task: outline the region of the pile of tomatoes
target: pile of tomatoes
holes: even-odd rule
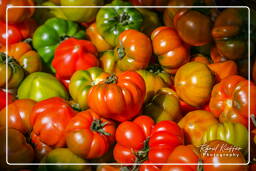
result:
[[[36,171],[113,171],[118,170],[137,171],[195,171],[199,170],[210,171],[238,171],[255,170],[255,165],[248,166],[247,161],[255,162],[256,130],[256,86],[255,37],[252,33],[256,27],[253,22],[248,27],[248,8],[168,8],[174,6],[215,5],[213,0],[132,0],[85,0],[52,0],[48,1],[36,0],[0,0],[0,163],[0,170]],[[71,8],[66,6],[104,6],[104,8]],[[137,5],[166,6],[167,8],[135,7]],[[9,8],[7,17],[5,9],[9,6],[27,6],[27,8]],[[41,162],[41,166],[28,164]],[[37,8],[33,6],[43,6],[46,8]],[[76,165],[70,165],[66,163],[79,163]],[[98,162],[106,165],[97,166]],[[119,164],[114,166],[106,163]]]

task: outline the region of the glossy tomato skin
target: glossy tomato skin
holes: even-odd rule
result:
[[[53,97],[60,97],[64,99],[68,99],[68,95],[66,90],[64,86],[52,75],[48,73],[40,72],[35,72],[26,77],[26,78],[19,87],[18,90],[17,95],[19,99],[26,99],[28,98],[33,100],[38,101],[44,100]]]
[[[11,163],[29,163],[33,162],[34,156],[34,151],[31,145],[26,142],[26,139],[24,135],[18,131],[19,130],[9,128],[7,131],[8,131],[8,142],[7,146],[8,152],[8,162]],[[27,167],[22,166],[11,166],[6,163],[6,129],[4,128],[0,128],[0,138],[1,136],[0,143],[0,169],[3,170],[15,170],[25,168]]]
[[[97,166],[97,167],[96,171],[120,171],[120,167],[119,166],[105,165],[101,165]]]
[[[176,32],[174,28],[168,27],[157,27],[159,28],[155,29],[151,35],[151,38],[153,46],[154,53],[158,56],[159,63],[163,66],[163,69],[167,72],[172,74],[176,73],[177,69],[184,64],[188,62],[190,57],[189,56],[188,50],[187,48],[179,37],[177,32]]]
[[[112,48],[112,46],[108,43],[106,41],[98,31],[96,27],[96,23],[91,24],[86,30],[86,34],[90,37],[89,38],[91,41],[95,46],[99,52],[103,52],[107,50],[111,50]]]
[[[121,122],[130,119],[139,114],[142,106],[146,91],[144,79],[137,73],[131,71],[127,71],[117,75],[112,75],[102,82],[94,86],[89,90],[88,99],[88,106],[98,114],[106,118],[110,118],[117,121]]]
[[[57,148],[52,151],[45,157],[41,160],[41,163],[87,163],[87,161],[81,158],[73,153],[67,148]],[[91,166],[85,165],[65,165],[57,164],[55,165],[40,165],[38,169],[38,171],[65,171],[69,170],[76,171],[91,171]]]
[[[211,71],[208,67],[208,66],[202,63],[198,62],[189,62],[181,67],[177,72],[175,76],[175,87],[177,94],[183,101],[192,106],[197,107],[201,106],[207,103],[210,99],[211,92],[214,82],[214,77]]]
[[[182,9],[177,12],[174,18],[174,24],[177,31],[182,40],[188,44],[194,46],[201,46],[207,44],[211,41],[211,33],[212,25],[210,17],[207,16],[198,11],[193,10],[189,9]]]
[[[53,60],[52,61],[52,65],[54,68],[60,79],[70,79],[74,72],[80,70],[85,70],[91,68],[89,67],[94,67],[98,66],[97,51],[96,47],[89,41],[85,40],[80,40],[73,38],[69,38],[60,43],[57,47],[55,51]]]
[[[79,108],[84,109],[88,108],[88,96],[87,98],[90,88],[94,85],[96,85],[102,81],[104,81],[109,75],[109,74],[105,72],[100,68],[96,67],[93,67],[87,70],[81,70],[77,71],[72,75],[69,86],[69,92],[74,101],[78,103],[79,104]]]
[[[202,110],[197,110],[190,112],[183,117],[179,122],[178,125],[184,130],[186,141],[186,143],[190,143],[196,146],[200,145],[201,144],[201,140],[203,136],[205,131],[211,126],[218,123],[217,118],[216,120],[214,116],[212,113]]]
[[[192,56],[191,61],[199,62],[209,65],[207,64],[211,64],[210,63],[209,59],[205,56],[201,54],[196,54]]]
[[[180,107],[179,100],[174,90],[173,90],[169,88],[161,88],[155,95],[150,102],[146,105],[145,106],[143,110],[143,113],[148,115],[150,116],[157,122],[164,120],[167,120],[178,121],[182,118],[181,111]]]
[[[117,45],[118,41],[118,36],[124,31],[130,29],[140,30],[142,26],[143,22],[143,17],[142,15],[137,9],[133,8],[120,8],[117,6],[131,6],[130,2],[125,2],[121,0],[115,0],[111,3],[106,5],[109,6],[116,6],[118,7],[110,8],[101,8],[97,14],[96,19],[96,25],[99,32],[109,44],[113,47]]]
[[[99,8],[62,8],[61,10],[66,18],[66,19],[71,21],[86,22],[91,22],[94,20],[95,20],[97,12],[98,12]],[[71,0],[60,0],[60,5],[63,6],[99,6],[103,5],[104,0],[96,0],[98,1],[92,0],[86,0],[88,1],[78,0],[75,1]]]
[[[201,140],[201,143],[204,144],[212,140],[222,140],[235,146],[240,147],[242,152],[247,152],[248,150],[248,132],[246,127],[239,123],[225,122],[223,123],[221,123],[215,124],[209,127],[207,131],[206,130]]]
[[[11,93],[7,93],[0,89],[0,110],[1,110],[6,107],[6,104],[7,105],[11,103],[15,100],[15,98]],[[7,104],[6,103],[6,96],[7,94],[8,98]]]
[[[35,10],[34,8],[12,8],[8,9],[8,23],[14,24],[16,23],[20,23],[26,20],[32,16]],[[34,6],[34,1],[32,0],[18,0],[20,1],[13,0],[3,0],[1,1],[0,2],[0,7],[1,5],[0,12],[0,19],[3,21],[7,20],[6,19],[6,8],[9,6]]]
[[[222,171],[247,171],[248,166],[244,165],[218,165],[221,163],[241,163],[246,164],[246,161],[243,155],[238,149],[239,148],[234,148],[234,146],[227,143],[227,142],[219,140],[215,140],[208,142],[205,146],[206,148],[201,148],[200,154],[203,161],[203,163],[209,163],[212,165],[204,165],[204,171],[217,171],[215,170]],[[234,154],[237,156],[225,156],[228,155],[232,155],[230,154]],[[228,148],[233,148],[233,150],[228,150]],[[207,151],[207,148],[211,149]]]
[[[32,129],[31,136],[32,142],[35,142],[35,139],[39,138],[41,142],[51,147],[62,147],[64,146],[66,142],[65,137],[65,129],[68,123],[75,114],[74,110],[62,99],[58,97],[54,97],[49,99],[38,102],[33,108],[30,118],[30,124],[32,125]]]
[[[79,113],[74,116],[70,121],[66,128],[66,140],[68,148],[74,153],[79,156],[86,159],[90,159],[102,157],[109,149],[111,145],[114,141],[115,131],[115,125],[113,122],[100,117],[90,109]]]
[[[41,71],[42,67],[42,63],[41,59],[39,55],[36,51],[32,50],[32,48],[28,43],[24,42],[17,42],[19,43],[15,43],[9,46],[8,47],[8,56],[10,56],[13,58],[15,58],[18,62],[24,69],[27,73],[31,73]],[[0,47],[0,52],[6,53],[4,52],[7,50],[6,47],[2,47],[1,49]]]
[[[65,39],[67,37],[73,37],[79,39],[84,38],[85,36],[85,31],[84,31],[80,29],[78,24],[71,21],[66,20],[59,18],[49,18],[44,24],[37,28],[34,34],[32,39],[33,47],[37,50],[39,54],[42,58],[45,64],[53,71],[55,70],[51,67],[52,58],[53,60],[55,50],[59,43]]]
[[[194,145],[180,145],[175,148],[169,156],[167,162],[168,163],[184,163],[180,165],[166,165],[162,167],[161,171],[196,171],[198,166],[197,164],[199,161],[199,152]],[[195,164],[193,165],[186,165],[186,163],[191,164]]]
[[[251,82],[242,77],[237,75],[233,75],[228,77],[224,79],[219,83],[214,86],[212,91],[211,98],[209,106],[212,113],[217,117],[218,117],[221,122],[229,121],[233,122],[237,122],[242,124],[247,127],[248,127],[248,117],[250,114],[254,114],[256,111],[256,103],[255,99],[256,95],[256,86]],[[250,109],[249,109],[248,108],[249,104],[248,103],[250,97]],[[249,94],[248,90],[250,86],[250,94]],[[251,113],[248,113],[248,109],[250,112]]]
[[[17,129],[19,131],[24,134],[29,134],[31,130],[32,127],[30,123],[30,117],[32,110],[33,106],[37,103],[35,101],[28,99],[24,99],[20,100],[17,100],[12,103],[5,108],[0,111],[0,126],[2,126],[6,127],[6,111],[8,107],[8,127],[11,128]]]

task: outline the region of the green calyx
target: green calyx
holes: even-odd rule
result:
[[[8,66],[10,66],[13,72],[16,72],[19,66],[20,67],[19,63],[16,61],[16,59],[9,57],[4,53],[0,52],[0,63],[3,64],[7,64],[8,62]],[[7,63],[6,61],[7,58]]]
[[[97,120],[99,119],[95,120],[92,122],[90,129],[91,127],[91,130],[95,131],[103,135],[105,135],[110,136],[111,134],[107,132],[105,132],[103,128],[109,123],[107,122],[102,123],[101,120]]]
[[[117,83],[118,78],[115,74],[111,74],[110,76],[106,78],[105,82],[106,84],[110,84]]]

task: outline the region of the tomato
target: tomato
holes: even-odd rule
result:
[[[256,113],[256,86],[251,82],[240,76],[236,75],[232,75],[224,79],[219,83],[214,86],[212,91],[211,98],[209,106],[212,113],[217,117],[218,117],[221,122],[229,121],[233,122],[237,122],[242,124],[247,127],[248,127],[248,115]],[[250,101],[250,109],[249,106],[249,99]],[[249,90],[250,87],[250,92]]]
[[[101,68],[95,67],[93,67],[89,69],[84,71],[85,70],[81,70],[77,71],[72,75],[69,87],[69,92],[74,101],[78,103],[79,104],[79,108],[84,109],[88,108],[88,102],[87,98],[90,89],[93,85],[97,85],[100,82],[105,80],[109,75],[110,74],[105,73]]]
[[[247,14],[247,9],[242,9],[230,8],[223,11],[222,11],[215,21],[213,30],[212,31],[212,35],[215,41],[218,52],[226,58],[233,60],[235,60],[243,57],[246,56],[247,50],[247,43],[248,41],[246,37],[248,36],[247,19],[248,19]]]
[[[36,103],[35,101],[28,99],[23,99],[21,100],[17,100],[12,103],[5,108],[0,111],[0,126],[2,126],[6,127],[6,117],[7,107],[8,109],[8,114],[7,112],[8,118],[8,128],[13,128],[18,130],[22,133],[25,134],[29,134],[31,130],[31,127],[29,119],[30,119],[31,112],[33,107]]]
[[[32,48],[28,43],[24,42],[20,42],[18,43],[13,44],[9,46],[8,47],[8,56],[9,56],[16,59],[18,62],[24,69],[27,73],[31,73],[41,71],[42,67],[42,64],[41,59],[39,55],[36,51],[32,50]],[[4,52],[3,53],[7,50],[6,47],[4,47],[0,49],[0,52]]]
[[[178,124],[182,129],[184,129],[186,141],[186,143],[190,143],[196,146],[200,145],[201,144],[201,140],[203,136],[205,131],[211,126],[218,123],[218,121],[217,121],[212,113],[202,110],[196,110],[191,112],[190,112],[181,119]]]
[[[91,22],[94,20],[95,20],[97,12],[98,12],[99,8],[61,8],[61,10],[66,18],[67,20],[83,22]],[[99,6],[103,5],[104,0],[85,0],[87,1],[81,0],[75,0],[77,1],[71,0],[60,0],[60,5],[63,6]]]
[[[189,53],[187,48],[181,40],[178,35],[174,28],[168,27],[158,27],[158,28],[154,30],[151,36],[153,47],[154,52],[158,57],[159,62],[163,67],[163,68],[166,72],[174,74],[177,70],[181,66],[189,61]]]
[[[216,47],[212,47],[210,52],[211,60],[214,62],[212,63],[217,63],[227,61],[227,60],[224,56],[219,53],[217,48]]]
[[[192,106],[198,107],[203,105],[207,103],[210,99],[211,92],[214,82],[214,77],[210,69],[205,64],[198,62],[190,62],[180,67],[175,76],[175,80],[174,81],[177,94],[182,100]]]
[[[182,118],[181,111],[179,103],[179,100],[176,94],[172,89],[166,88],[161,88],[155,95],[149,103],[144,107],[143,112],[143,113],[153,117],[153,119],[157,122],[164,120],[169,120],[178,121]]]
[[[171,121],[162,121],[154,125],[154,121],[150,117],[142,115],[136,118],[133,122],[129,121],[122,122],[118,127],[116,131],[116,139],[117,143],[114,149],[114,157],[117,162],[122,163],[131,163],[136,162],[140,163],[148,159],[148,162],[153,163],[165,163],[167,160],[169,155],[173,150],[177,146],[183,144],[183,133],[179,126],[175,122]]]
[[[12,24],[16,23],[20,23],[26,20],[32,16],[35,10],[35,8],[9,8],[8,11],[8,23]],[[1,8],[0,9],[0,19],[4,21],[6,20],[6,8],[12,6],[34,6],[34,4],[33,0],[20,0],[18,1],[14,0],[1,0],[0,3]]]
[[[110,146],[114,141],[115,130],[115,126],[113,122],[100,117],[90,109],[79,113],[74,116],[70,121],[66,128],[66,140],[68,148],[74,153],[83,158],[88,159],[97,158],[101,157],[109,150]]]
[[[61,97],[67,100],[68,96],[68,95],[66,90],[62,84],[52,75],[47,73],[41,72],[35,72],[26,77],[26,78],[21,84],[18,89],[17,96],[20,99],[24,99],[28,98],[33,100],[38,101],[44,100],[53,97]]]
[[[164,87],[171,87],[173,83],[173,82],[169,74],[164,71],[162,71],[161,67],[157,65],[153,65],[144,70],[138,70],[137,73],[139,73],[143,78],[145,82],[146,86],[146,94],[145,98],[144,103],[146,103],[155,95],[158,90]],[[152,84],[153,83],[155,84]]]
[[[53,147],[51,147],[47,145],[40,140],[40,137],[34,137],[33,140],[33,145],[35,152],[35,160],[36,162],[40,162],[49,152],[53,150]]]
[[[49,99],[38,102],[33,108],[30,118],[30,123],[32,126],[31,138],[34,143],[39,139],[41,142],[51,147],[62,147],[64,146],[66,141],[65,138],[65,129],[68,124],[68,123],[75,114],[75,113],[71,107],[62,99],[58,97],[54,97]]]
[[[131,6],[130,2],[125,2],[121,0],[115,0],[111,3],[106,5],[109,6],[115,6],[117,7],[109,8],[101,8],[97,14],[96,19],[96,27],[99,32],[108,43],[113,47],[117,45],[118,41],[118,36],[124,31],[129,29],[133,29],[138,30],[142,27],[143,21],[143,17],[141,13],[135,8],[128,8],[122,7],[124,8],[119,8],[119,6]]]
[[[79,39],[81,39],[85,37],[85,31],[82,30],[77,23],[59,18],[49,18],[44,24],[37,28],[35,32],[34,33],[32,40],[33,46],[37,51],[42,58],[46,66],[47,65],[53,72],[54,70],[51,66],[51,62],[54,56],[54,54],[55,50],[59,43],[67,38],[72,37]]]
[[[243,155],[239,150],[240,149],[223,141],[219,140],[214,140],[209,142],[200,148],[201,158],[203,159],[203,163],[210,164],[212,165],[204,165],[203,167],[204,171],[217,171],[215,170],[222,171],[247,171],[247,166],[241,164],[247,164]],[[242,165],[219,165],[222,164],[226,164],[224,163],[240,164]]]
[[[174,20],[175,29],[176,28],[179,35],[183,41],[190,45],[195,46],[201,46],[207,44],[212,40],[211,35],[212,23],[210,17],[198,11],[190,9],[181,9],[183,10],[179,10],[175,15]]]
[[[218,63],[209,64],[208,66],[215,74],[216,81],[220,81],[225,78],[232,75],[236,75],[238,73],[238,69],[237,65],[234,61],[230,60],[227,61]]]
[[[4,107],[5,109],[5,106],[13,102],[15,99],[15,98],[12,94],[7,92],[7,93],[0,89],[0,109],[1,111]],[[8,96],[8,100],[6,101],[6,94]],[[5,103],[7,102],[7,104]]]
[[[161,170],[159,165],[150,165],[146,165],[148,163],[150,164],[150,162],[148,161],[146,161],[142,163],[144,164],[146,164],[145,165],[141,165],[139,168],[139,171],[160,171]]]
[[[120,171],[120,167],[118,166],[112,165],[114,166],[110,165],[98,165],[96,171]]]
[[[106,118],[110,118],[116,121],[120,121],[120,122],[128,120],[138,115],[141,109],[145,95],[146,90],[144,81],[142,77],[138,73],[130,71],[127,71],[117,75],[112,75],[108,77],[105,80],[94,86],[89,90],[88,99],[88,106],[98,114]]]
[[[112,46],[108,43],[106,41],[98,31],[96,27],[96,23],[91,24],[86,30],[86,33],[91,41],[95,46],[99,52],[103,52],[107,50],[111,50],[112,48]]]
[[[179,171],[177,170],[184,171],[196,171],[198,166],[197,163],[199,163],[199,153],[197,149],[193,145],[189,145],[185,146],[186,145],[180,145],[175,148],[169,156],[167,162],[168,163],[183,163],[185,164],[177,165],[166,165],[162,167],[161,171]],[[187,164],[195,164],[193,165],[185,165]]]
[[[80,40],[72,38],[69,38],[60,43],[57,47],[55,51],[53,60],[52,61],[52,65],[54,68],[60,79],[70,79],[73,74],[75,71],[80,70],[85,70],[98,65],[97,53],[97,49],[96,48],[90,41],[84,40]]]
[[[68,148],[58,148],[48,153],[48,155],[40,162],[43,163],[56,163],[56,164],[57,165],[40,165],[38,169],[38,171],[68,171],[66,170],[75,171],[91,171],[91,166],[85,165],[67,165],[57,164],[57,163],[82,163],[84,164],[88,162],[72,153]]]
[[[222,140],[228,143],[241,148],[241,151],[246,152],[248,151],[248,147],[247,149],[248,143],[248,132],[246,127],[239,123],[225,122],[223,123],[221,123],[215,124],[209,127],[207,131],[204,134],[202,138],[201,143],[204,144],[212,140]]]
[[[163,6],[167,4],[168,0],[129,0],[133,5],[138,6]]]
[[[5,53],[0,53],[0,86],[1,88],[5,88],[6,86],[7,85],[9,89],[17,88],[23,79],[25,75],[23,68],[19,65],[17,61],[13,58],[8,57]],[[8,61],[8,65],[7,66],[6,61]],[[9,74],[7,75],[6,75],[6,71]],[[7,80],[8,82],[5,81]],[[6,77],[7,76],[7,79]]]
[[[17,166],[17,163],[29,163],[33,162],[34,156],[34,152],[32,146],[26,142],[26,139],[22,133],[15,129],[8,129],[8,142],[7,146],[8,152],[7,161],[6,158],[6,129],[4,128],[0,128],[0,138],[1,136],[0,143],[0,169],[3,170],[15,170],[24,168],[24,166]],[[16,163],[16,166],[10,165],[7,164],[6,161],[15,165]]]
[[[192,56],[191,61],[200,62],[207,65],[210,64],[210,60],[209,62],[208,58],[201,54],[195,54],[197,55],[193,55],[193,58]]]

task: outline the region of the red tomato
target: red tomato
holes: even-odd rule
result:
[[[255,114],[256,112],[256,86],[251,82],[240,76],[236,75],[232,75],[224,79],[219,83],[214,86],[212,92],[209,106],[212,113],[217,117],[219,117],[220,122],[230,121],[237,122],[242,124],[247,127],[248,127],[248,116],[251,114]],[[249,104],[249,98],[250,100],[250,110],[249,108],[248,110]],[[249,92],[249,86],[250,88],[250,95]]]
[[[0,91],[0,110],[4,108],[5,108],[6,104],[6,93],[8,96],[8,102],[7,103],[9,104],[13,102],[15,98],[11,93],[7,93],[1,90]]]
[[[169,155],[176,146],[183,144],[184,140],[183,137],[183,133],[181,129],[175,122],[171,121],[161,121],[155,125],[153,120],[147,116],[138,116],[133,122],[129,121],[125,121],[119,125],[116,131],[116,139],[117,143],[114,149],[114,157],[117,162],[123,163],[143,162],[147,158],[149,163],[163,163],[167,161]]]
[[[91,67],[98,66],[99,62],[96,56],[97,56],[97,50],[95,46],[89,41],[85,40],[80,40],[73,38],[69,38],[60,43],[56,49],[52,63],[53,68],[54,67],[59,78],[63,80],[67,80],[70,79],[74,72],[78,70],[85,70],[90,68]]]
[[[106,118],[110,118],[117,121],[125,121],[131,119],[135,116],[139,114],[140,111],[143,104],[146,91],[145,90],[145,83],[142,77],[136,72],[127,71],[117,75],[113,75],[109,76],[106,80],[94,86],[89,90],[88,99],[88,106],[98,114]]]
[[[109,149],[111,145],[114,141],[115,129],[115,125],[113,122],[100,117],[90,109],[79,113],[74,116],[70,121],[66,128],[66,140],[68,148],[73,152],[79,156],[86,159],[98,158],[104,155]]]
[[[34,107],[31,114],[30,121],[32,128],[31,138],[33,143],[36,143],[38,137],[40,141],[49,146],[54,147],[61,147],[65,145],[65,129],[69,121],[74,115],[75,113],[71,107],[62,99],[58,97],[53,97],[55,98],[51,98],[38,102]]]

